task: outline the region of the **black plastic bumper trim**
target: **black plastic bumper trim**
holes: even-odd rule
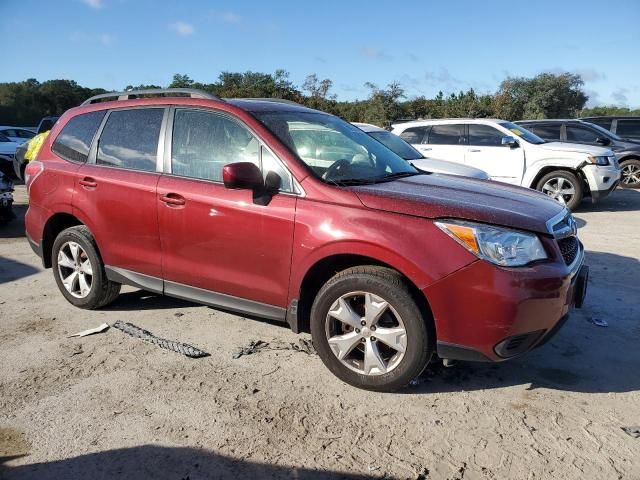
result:
[[[480,362],[491,362],[490,359],[480,352],[469,347],[464,346],[440,341],[437,341],[437,353],[440,358],[454,360]]]

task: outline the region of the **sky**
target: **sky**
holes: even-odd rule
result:
[[[493,93],[506,76],[533,76],[544,71],[581,73],[589,99],[588,106],[612,104],[640,108],[640,1],[544,0],[526,2],[495,0],[403,1],[317,0],[206,1],[202,0],[157,1],[147,0],[0,0],[0,33],[5,41],[0,82],[70,78],[84,86],[120,90],[130,84],[169,84],[175,73],[186,74],[198,82],[214,83],[221,71],[246,71],[273,72],[281,67],[289,72],[291,80],[300,86],[310,73],[333,80],[333,92],[343,101],[367,97],[366,81],[382,87],[395,80],[404,87],[408,97],[436,95],[439,90],[449,93],[473,88],[480,93]]]

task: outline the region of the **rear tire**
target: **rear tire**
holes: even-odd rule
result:
[[[578,176],[571,172],[563,170],[556,170],[544,175],[538,182],[536,186],[537,190],[548,195],[567,207],[570,210],[574,211],[580,204],[583,198],[583,182]]]
[[[345,270],[332,277],[318,292],[311,310],[311,331],[314,345],[325,366],[340,379],[355,387],[377,391],[393,391],[404,387],[421,373],[429,362],[434,350],[435,336],[431,318],[425,318],[415,301],[403,277],[396,271],[386,268],[374,266],[360,266]]]
[[[640,160],[636,159],[630,159],[624,161],[620,163],[621,171],[621,176],[620,187],[625,188],[636,189],[640,188]]]
[[[55,239],[52,250],[52,266],[55,280],[63,296],[74,306],[85,309],[96,309],[107,305],[115,300],[119,294],[121,285],[108,279],[94,239],[86,226],[82,225],[72,227],[62,231]]]

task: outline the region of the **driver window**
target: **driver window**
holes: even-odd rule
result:
[[[506,135],[496,129],[488,125],[480,124],[469,124],[468,139],[469,145],[491,147],[502,147],[502,138]]]
[[[225,116],[215,113],[203,111],[180,109],[175,112],[171,154],[171,168],[173,174],[188,177],[217,181],[222,181],[222,169],[227,163],[242,162],[251,162],[259,166],[259,142],[245,127]]]
[[[567,125],[566,130],[567,141],[572,141],[582,143],[591,143],[595,144],[598,137],[596,133],[590,130],[585,128]]]

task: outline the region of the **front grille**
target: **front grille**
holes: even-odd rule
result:
[[[563,258],[566,264],[569,265],[574,261],[578,254],[579,250],[579,242],[576,236],[572,236],[557,240]]]

